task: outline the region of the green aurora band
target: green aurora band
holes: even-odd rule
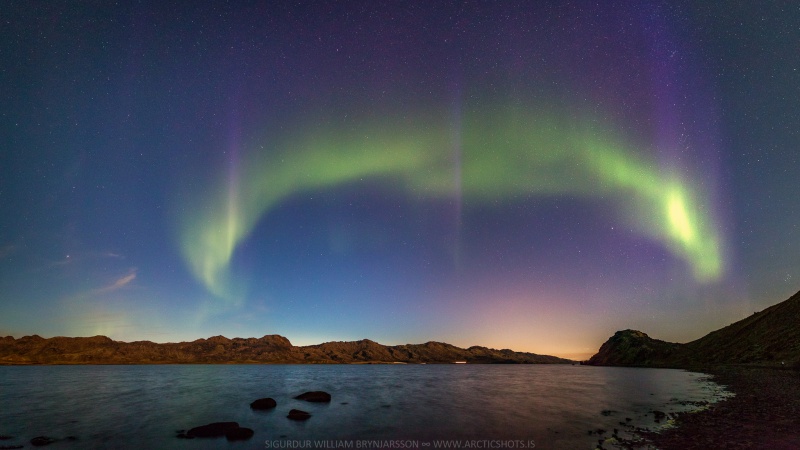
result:
[[[676,171],[665,172],[644,159],[621,139],[589,120],[581,124],[549,116],[525,114],[515,110],[467,115],[458,124],[431,117],[412,119],[373,121],[368,126],[330,125],[298,138],[281,140],[268,151],[253,151],[242,160],[238,174],[220,179],[180,225],[181,250],[193,274],[211,293],[236,305],[242,299],[230,276],[230,264],[236,249],[266,213],[295,195],[368,179],[382,181],[388,191],[420,200],[463,196],[469,206],[528,195],[598,198],[616,205],[622,222],[646,236],[656,239],[689,265],[697,282],[709,282],[718,279],[723,271],[720,238],[708,207],[697,189]]]

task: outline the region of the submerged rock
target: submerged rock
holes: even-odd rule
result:
[[[271,398],[262,398],[254,401],[250,404],[251,409],[260,410],[265,410],[274,408],[278,405],[275,400]]]
[[[311,414],[301,410],[293,409],[288,413],[287,418],[294,420],[301,421],[309,419],[311,416]]]
[[[311,392],[306,392],[293,398],[297,399],[312,402],[331,402],[331,396],[329,393],[322,391],[309,391]]]
[[[34,446],[44,446],[52,444],[57,442],[64,441],[77,441],[79,437],[73,436],[68,436],[64,438],[54,438],[46,436],[38,436],[31,439],[30,443]],[[22,448],[15,446],[8,446],[4,447],[0,447],[0,449],[7,448]]]
[[[221,437],[226,435],[230,431],[239,428],[239,424],[236,422],[218,422],[192,428],[186,433],[186,437],[192,438],[197,437],[205,438],[206,437]]]
[[[45,436],[38,436],[33,438],[32,438],[30,442],[32,446],[43,446],[51,444],[57,441],[57,439]]]

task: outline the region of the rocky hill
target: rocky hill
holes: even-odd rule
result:
[[[552,356],[476,347],[465,349],[438,342],[387,346],[368,340],[352,342],[331,342],[309,346],[293,346],[287,338],[277,335],[270,335],[259,338],[228,338],[219,336],[187,342],[161,344],[148,341],[126,342],[115,341],[105,336],[85,337],[55,337],[47,339],[34,335],[16,339],[9,336],[0,339],[0,365],[39,364],[161,364],[184,363],[313,363],[452,363],[459,360],[474,363],[571,363],[572,361]]]
[[[643,332],[629,329],[617,332],[602,345],[597,354],[591,357],[588,363],[592,365],[627,366],[656,366],[667,365],[670,360],[683,350],[683,345],[671,343],[651,338]]]
[[[619,331],[601,346],[600,350],[585,363],[592,365],[607,365],[665,367],[686,367],[706,365],[739,364],[776,365],[800,367],[800,291],[788,299],[764,310],[691,342],[683,344],[671,343],[650,338],[643,332],[632,330]]]

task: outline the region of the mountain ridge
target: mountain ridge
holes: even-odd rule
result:
[[[351,363],[453,363],[457,361],[472,363],[553,364],[567,364],[575,361],[553,356],[473,346],[466,349],[443,343],[431,341],[421,344],[407,344],[388,346],[366,339],[358,341],[335,341],[306,346],[295,346],[285,337],[278,335],[266,335],[260,338],[230,338],[219,336],[198,339],[190,342],[168,343],[156,343],[149,341],[135,341],[131,342],[115,341],[105,336],[81,337],[68,337],[58,336],[49,338],[33,335],[16,339],[11,336],[0,337],[0,365],[97,364],[173,364],[296,363],[300,364]]]
[[[673,367],[680,368],[726,364],[752,364],[791,367],[800,367],[800,317],[800,291],[787,299],[688,343],[672,343],[655,339],[638,330],[619,330],[603,344],[597,353],[583,363],[588,365],[654,367]]]

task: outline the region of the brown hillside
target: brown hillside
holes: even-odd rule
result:
[[[686,345],[690,351],[689,355],[707,363],[726,363],[730,362],[743,363],[782,363],[795,365],[800,362],[800,291],[789,299],[707,335]],[[692,362],[691,359],[679,362]]]
[[[15,339],[9,336],[0,339],[0,364],[107,364],[242,363],[387,363],[397,362],[418,363],[451,363],[457,361],[465,361],[473,363],[571,363],[572,361],[551,356],[475,347],[464,349],[447,344],[432,342],[416,345],[385,346],[370,340],[351,342],[332,342],[309,346],[293,346],[287,338],[277,335],[271,335],[260,338],[229,338],[218,336],[188,342],[159,344],[147,341],[127,342],[114,341],[105,336],[85,337],[56,337],[48,339],[35,335]]]

